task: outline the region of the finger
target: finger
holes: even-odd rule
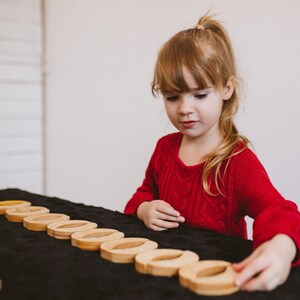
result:
[[[177,218],[177,222],[184,223],[185,222],[185,218],[182,216],[181,216]]]
[[[232,265],[233,269],[237,272],[239,272],[247,266],[254,258],[251,254],[250,256],[249,256],[240,262],[237,263],[233,263]]]
[[[175,228],[179,226],[179,223],[175,222],[171,222],[158,219],[156,219],[155,221],[154,219],[153,225],[163,228]]]
[[[256,277],[248,281],[242,286],[241,287],[242,290],[249,291],[258,291],[267,290],[269,291],[273,289],[279,284],[279,280],[278,276],[274,276],[274,271],[273,273],[272,269],[268,269],[263,272],[262,272]]]
[[[237,263],[233,263],[232,266],[235,271],[239,272],[248,265],[251,261],[251,260],[255,259],[251,256],[248,257],[242,261]]]
[[[261,272],[268,267],[268,261],[265,257],[261,256],[255,258],[248,263],[241,271],[237,277],[236,280],[236,285],[239,286],[239,287],[244,285],[249,279],[253,277],[257,274]]]
[[[161,227],[154,225],[150,225],[149,228],[156,231],[163,231],[168,229],[166,228]]]
[[[158,211],[165,214],[175,217],[179,217],[180,215],[180,213],[173,208],[168,206],[161,205],[157,208],[157,212]]]
[[[158,212],[155,214],[155,218],[162,220],[170,221],[175,222],[182,222],[180,223],[184,222],[184,217],[180,216],[181,217],[176,217],[166,214]]]

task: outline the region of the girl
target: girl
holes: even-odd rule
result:
[[[283,198],[271,183],[265,170],[253,152],[247,147],[248,139],[239,133],[232,119],[238,108],[238,87],[236,67],[231,43],[226,31],[220,23],[206,15],[199,20],[196,27],[179,32],[164,44],[158,55],[152,86],[153,94],[162,93],[167,114],[171,122],[179,132],[165,136],[159,140],[149,163],[143,183],[127,204],[124,211],[127,214],[135,214],[149,229],[160,230],[177,227],[184,221],[189,225],[213,230],[220,233],[247,238],[245,216],[254,217],[253,234],[254,252],[243,261],[234,265],[235,270],[239,272],[236,283],[241,289],[250,291],[259,290],[272,290],[287,279],[292,263],[296,265],[300,264],[297,251],[300,247],[300,215],[295,204]]]

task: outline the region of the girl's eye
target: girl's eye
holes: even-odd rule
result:
[[[165,97],[167,101],[169,101],[173,102],[177,100],[178,100],[179,97],[175,95],[173,96],[167,96]]]
[[[194,95],[197,99],[202,99],[206,98],[207,94],[198,94]]]

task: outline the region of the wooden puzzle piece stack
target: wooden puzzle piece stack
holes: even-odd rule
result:
[[[198,255],[191,251],[186,251],[175,249],[158,249],[158,244],[154,241],[145,238],[137,237],[126,238],[123,233],[117,230],[108,228],[98,228],[96,223],[85,220],[70,220],[70,217],[64,214],[51,213],[47,207],[31,206],[31,202],[20,200],[8,200],[4,201],[0,201],[0,214],[4,214],[9,221],[14,222],[23,222],[23,226],[29,230],[36,231],[47,231],[49,236],[59,239],[70,239],[72,245],[83,250],[96,251],[100,251],[100,256],[105,259],[115,263],[134,263],[136,271],[143,274],[147,274],[155,276],[164,276],[169,277],[178,275],[180,284],[184,287],[200,295],[227,295],[238,291],[238,287],[235,285],[236,273],[229,262],[218,260],[200,260]]]

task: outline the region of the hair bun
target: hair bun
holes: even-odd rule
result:
[[[205,27],[202,25],[198,24],[196,27],[196,29],[201,30],[205,30]]]

